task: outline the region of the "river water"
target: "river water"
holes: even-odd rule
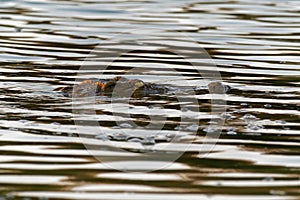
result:
[[[266,0],[256,1],[246,0],[224,1],[184,0],[140,0],[102,0],[2,0],[0,7],[0,151],[0,199],[142,199],[199,199],[300,199],[300,145],[299,140],[300,128],[300,66],[300,2],[296,0]],[[54,91],[55,88],[72,85],[81,79],[96,78],[111,78],[117,75],[132,78],[136,78],[173,88],[173,92],[160,95],[156,94],[136,98],[106,97],[72,99]],[[208,90],[206,78],[220,81],[229,88],[221,102],[226,112],[212,112],[213,99]],[[220,121],[216,143],[207,143],[211,127]],[[213,148],[202,149],[208,145]]]

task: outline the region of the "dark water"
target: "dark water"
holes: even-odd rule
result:
[[[230,1],[174,0],[156,1],[44,0],[4,0],[0,6],[0,86],[0,199],[198,199],[300,199],[300,147],[299,143],[300,67],[300,2],[296,0],[266,0],[256,1],[244,0]],[[133,99],[128,102],[121,98],[98,97],[94,106],[82,99],[74,101],[52,90],[58,87],[72,85],[78,77],[78,69],[82,78],[100,77],[109,78],[119,75],[167,85],[180,91],[177,96],[173,93]],[[222,132],[213,150],[203,158],[201,151],[211,120],[211,97],[207,91],[207,84],[193,65],[194,60],[204,73],[210,71],[219,72],[223,83],[232,88],[226,93],[227,112],[216,117],[225,120]],[[123,158],[136,160],[151,148],[155,151],[168,144],[159,152],[163,155],[173,152],[184,153],[173,164],[151,172],[151,164],[158,160],[137,164],[134,170],[141,173],[129,173],[125,171],[128,164]],[[100,162],[97,158],[119,161],[124,170],[118,171]],[[96,158],[82,143],[84,138],[98,150]],[[199,47],[203,48],[211,55],[212,61],[199,53]],[[188,62],[179,56],[192,55]],[[187,151],[184,144],[194,142]],[[118,147],[127,151],[120,152],[112,147]],[[194,98],[200,105],[190,104]],[[195,88],[199,91],[194,94],[189,93]],[[97,122],[97,128],[88,122]],[[155,127],[146,126],[154,121]],[[128,123],[129,117],[135,124]],[[176,136],[176,142],[170,142]]]

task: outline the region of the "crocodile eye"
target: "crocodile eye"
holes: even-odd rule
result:
[[[135,83],[135,87],[138,88],[140,88],[144,86],[144,83],[141,81],[139,81]]]
[[[140,80],[134,79],[135,80],[131,80],[128,82],[130,86],[135,88],[136,89],[140,89],[138,88],[144,87],[145,83],[144,82]]]

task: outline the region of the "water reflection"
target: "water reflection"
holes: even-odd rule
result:
[[[98,1],[94,0],[56,1],[13,0],[0,2],[0,46],[2,51],[0,55],[0,151],[0,199],[20,199],[29,198],[52,199],[239,199],[297,199],[299,195],[299,104],[299,43],[299,1],[264,0],[257,2],[246,0],[220,2],[216,1],[189,0],[185,1]],[[124,102],[114,102],[119,109],[119,116],[113,116],[109,97],[98,97],[95,107],[99,115],[72,115],[72,100],[57,93],[52,89],[74,84],[81,63],[100,42],[104,56],[90,65],[105,66],[120,49],[131,52],[111,64],[104,78],[127,73],[133,66],[148,74],[135,77],[131,74],[128,78],[142,78],[146,81],[165,84],[181,90],[191,85],[197,89],[196,97],[199,102],[200,113],[191,105],[182,110],[171,94],[134,99],[129,105],[131,116],[140,129],[135,129],[122,114],[127,111],[121,109]],[[220,116],[210,116],[210,96],[207,91],[207,85],[189,64],[176,56],[163,52],[182,49],[189,47],[191,55],[198,55],[192,48],[198,44],[210,53],[222,76],[223,82],[231,88],[226,95],[227,112]],[[136,157],[143,154],[144,142],[150,144],[152,149],[158,151],[163,149],[172,152],[186,152],[172,165],[153,173],[135,173],[117,172],[100,162],[86,150],[79,135],[83,135],[91,143],[103,147],[96,152],[99,156],[117,160],[124,167],[129,164],[122,157]],[[226,119],[219,142],[210,154],[201,150],[211,117]],[[147,111],[151,111],[153,115],[163,114],[167,119],[162,131],[153,138],[153,130],[144,128],[149,122]],[[83,130],[74,125],[74,120],[97,120],[107,137],[103,137],[91,127],[86,126]],[[191,119],[200,119],[200,123],[180,125],[178,117],[182,114]],[[188,84],[174,73],[169,72],[174,68],[189,80]],[[178,36],[178,31],[192,38],[194,43]],[[200,64],[203,70],[211,70],[204,59]],[[86,71],[85,78],[93,78],[96,71]],[[110,148],[115,146],[123,148],[126,152],[116,152]],[[192,140],[193,144],[186,150],[184,144]],[[146,163],[142,166],[136,166],[137,169],[146,168],[152,163]],[[79,103],[78,108],[89,108],[89,105]],[[188,103],[189,92],[182,94]],[[152,36],[147,38],[140,37],[145,33]],[[177,143],[169,144],[175,138]]]

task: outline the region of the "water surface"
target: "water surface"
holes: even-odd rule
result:
[[[42,1],[30,0],[4,0],[0,6],[0,87],[0,199],[7,199],[201,199],[299,199],[300,176],[299,138],[300,72],[299,48],[300,2],[291,0],[263,0],[211,1],[193,0],[179,1],[169,0],[163,1],[149,0],[145,1],[49,0]],[[52,90],[56,88],[74,84],[83,62],[100,43],[102,57],[85,63],[95,67],[84,73],[84,78],[93,78],[95,74],[105,72],[103,78],[110,78],[119,75],[167,85],[179,89],[186,100],[178,102],[172,93],[135,99],[125,103],[121,99],[113,101],[108,97],[98,97],[96,106],[78,102],[78,108],[95,109],[98,115],[86,113],[73,114],[72,109],[72,100]],[[204,158],[199,152],[212,119],[210,111],[211,98],[207,91],[207,84],[191,64],[172,52],[187,52],[194,57],[200,53],[196,47],[200,46],[208,52],[222,77],[222,82],[232,88],[226,93],[227,111],[221,116],[225,121],[220,138],[213,151]],[[176,136],[177,140],[163,151],[184,153],[173,164],[151,173],[141,172],[136,174],[114,170],[101,162],[88,152],[79,136],[85,138],[99,149],[98,157],[117,160],[126,167],[127,161],[121,158],[138,158],[149,145],[156,150],[167,144]],[[99,126],[108,138],[103,138],[100,133],[85,124],[78,128],[73,121],[99,121]],[[163,130],[159,133],[148,125],[152,117],[156,117],[156,125]],[[211,61],[198,63],[204,71],[212,69]],[[137,165],[135,170],[148,171],[149,163]],[[179,145],[193,141],[192,146],[187,151]],[[197,99],[199,106],[189,104],[192,97]],[[193,96],[188,92],[190,88],[200,89]],[[128,124],[128,105],[130,117],[136,126]],[[119,147],[127,151],[121,153],[110,148]],[[128,52],[116,60],[113,59],[121,52]],[[134,67],[136,73],[129,74]],[[109,65],[105,71],[100,70]]]

